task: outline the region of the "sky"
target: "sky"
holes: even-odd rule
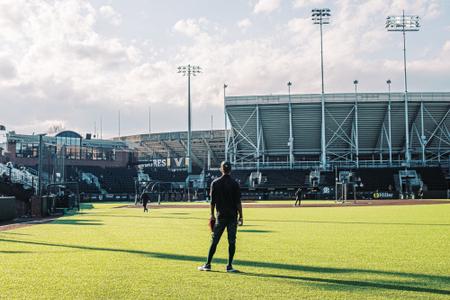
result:
[[[408,86],[411,92],[450,91],[450,0],[440,0],[218,0],[0,0],[0,123],[10,130],[26,134],[47,132],[57,129],[73,130],[82,134],[100,132],[100,122],[104,139],[119,135],[118,117],[120,110],[121,135],[139,134],[151,132],[184,131],[187,127],[187,78],[177,74],[177,66],[190,64],[199,65],[203,72],[191,80],[192,128],[196,130],[224,128],[223,83],[228,84],[227,95],[287,94],[287,81],[292,81],[292,93],[320,93],[320,41],[319,28],[311,22],[311,8],[331,8],[331,24],[324,26],[324,62],[325,92],[330,93],[353,92],[353,80],[359,80],[358,90],[362,92],[386,92],[386,79],[392,79],[392,91],[403,91],[403,62],[401,33],[385,31],[385,16],[405,13],[421,16],[421,31],[407,33]],[[149,129],[149,107],[151,124]]]

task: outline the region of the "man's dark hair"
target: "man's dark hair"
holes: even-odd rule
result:
[[[231,163],[224,161],[221,164],[221,168],[225,174],[229,174],[231,172],[232,166],[231,168]]]

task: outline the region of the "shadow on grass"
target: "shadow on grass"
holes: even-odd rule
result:
[[[247,233],[270,233],[274,231],[267,230],[263,230],[247,229],[240,229],[237,231]]]
[[[27,236],[28,236],[31,234],[19,233],[7,231],[0,231],[0,234],[16,235]]]
[[[72,225],[103,225],[103,223],[97,220],[93,220],[75,219],[58,219],[48,224],[53,224]]]
[[[367,281],[345,280],[302,276],[291,276],[287,275],[267,274],[258,273],[240,272],[236,273],[236,275],[243,276],[248,276],[262,278],[270,278],[312,282],[321,283],[332,284],[342,286],[342,285],[347,286],[363,288],[369,288],[386,289],[400,291],[416,292],[437,294],[446,295],[450,295],[450,290],[445,290],[437,289],[421,287],[411,286],[396,284],[389,284],[374,282]]]
[[[0,250],[0,254],[16,254],[31,253],[31,251],[14,251]]]
[[[253,219],[250,221],[259,222],[264,222],[269,223],[273,222],[278,223],[278,222],[285,223],[299,223],[322,224],[341,224],[345,225],[348,224],[352,225],[356,224],[365,225],[391,225],[414,226],[450,226],[450,224],[444,223],[420,223],[404,222],[400,223],[394,222],[377,222],[355,221],[326,221],[304,220],[269,220]]]
[[[413,284],[428,285],[435,283],[450,285],[450,276],[445,276],[399,272],[364,269],[324,267],[275,263],[243,260],[235,260],[236,265],[242,266],[293,271],[331,275],[348,274],[354,275],[365,274],[371,274],[410,278],[418,281]],[[287,279],[292,280],[333,284],[348,288],[357,288],[364,287],[402,291],[418,292],[434,294],[450,295],[450,290],[447,290],[401,284],[395,282],[385,283],[357,280],[343,280],[305,276],[298,276],[256,273],[240,273],[247,276],[253,276],[271,278]],[[19,240],[12,240],[0,238],[0,242],[57,247],[76,249],[136,254],[159,259],[182,261],[195,262],[201,263],[205,261],[205,257],[186,255],[164,253],[139,250],[96,247],[77,245],[60,244]],[[213,261],[226,264],[227,260],[219,258]]]

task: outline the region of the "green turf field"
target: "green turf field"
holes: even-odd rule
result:
[[[209,235],[207,225],[208,209],[178,208],[156,209],[145,215],[139,209],[113,208],[119,204],[96,204],[94,208],[83,210],[81,214],[62,218],[47,224],[0,232],[0,299],[60,299],[64,298],[91,299],[186,299],[209,298],[232,299],[279,298],[296,299],[450,299],[450,205],[319,208],[257,208],[244,210],[246,225],[239,228],[235,267],[244,272],[239,274],[224,273],[227,249],[226,238],[219,246],[212,272],[200,272],[195,269],[204,262],[209,243]]]

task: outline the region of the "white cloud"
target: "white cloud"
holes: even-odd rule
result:
[[[214,31],[218,31],[217,25],[213,25],[210,21],[205,18],[201,18],[197,19],[183,19],[176,22],[173,27],[173,30],[186,36],[194,39],[198,41],[201,40],[206,40],[210,38],[210,36],[208,33],[208,29]]]
[[[259,1],[255,4],[253,12],[256,14],[261,13],[269,13],[279,8],[281,4],[281,0],[257,0]]]
[[[245,31],[247,29],[252,26],[252,23],[250,19],[246,18],[241,20],[237,23],[237,24],[239,28],[240,28]]]
[[[193,37],[200,34],[201,32],[200,25],[201,21],[198,21],[194,19],[188,19],[184,20],[184,19],[176,22],[173,28],[174,28],[175,31],[182,33],[190,37]]]
[[[116,26],[120,25],[122,22],[122,18],[121,16],[112,6],[108,5],[104,5],[100,7],[99,11],[100,15],[106,19],[112,24]]]
[[[301,8],[309,6],[317,5],[322,4],[326,1],[322,0],[294,0],[293,2],[293,6],[296,8]]]
[[[176,66],[184,64],[199,64],[203,69],[203,73],[192,79],[193,121],[194,128],[209,128],[209,116],[212,111],[223,117],[222,83],[229,83],[229,94],[261,94],[286,92],[286,81],[292,80],[294,93],[320,92],[320,44],[318,27],[312,24],[309,15],[283,21],[265,34],[242,38],[230,37],[221,26],[206,18],[178,20],[172,28],[176,38],[183,36],[188,39],[177,46],[170,45],[162,49],[144,38],[129,42],[117,36],[107,37],[96,31],[96,22],[104,16],[86,0],[45,1],[3,0],[0,4],[0,27],[0,118],[9,128],[24,132],[42,132],[53,124],[63,124],[66,128],[84,132],[92,129],[94,121],[103,115],[104,137],[116,134],[117,110],[122,112],[122,133],[143,132],[147,125],[145,108],[151,103],[154,114],[153,130],[184,130],[186,122],[186,80],[176,73]],[[338,1],[332,13],[332,26],[324,26],[324,49],[326,92],[339,92],[351,90],[354,78],[360,79],[362,90],[383,90],[387,76],[396,84],[402,83],[402,68],[401,47],[397,48],[397,37],[384,30],[384,15],[398,12],[399,0],[387,1],[368,1],[361,4],[354,1]],[[425,80],[411,86],[426,89],[432,86],[433,78],[448,78],[450,73],[450,41],[439,46],[434,44],[430,56],[408,57],[410,79],[427,76]],[[422,2],[406,7],[412,13],[423,14],[432,10],[432,2]],[[246,28],[249,23],[243,19],[240,28]]]

